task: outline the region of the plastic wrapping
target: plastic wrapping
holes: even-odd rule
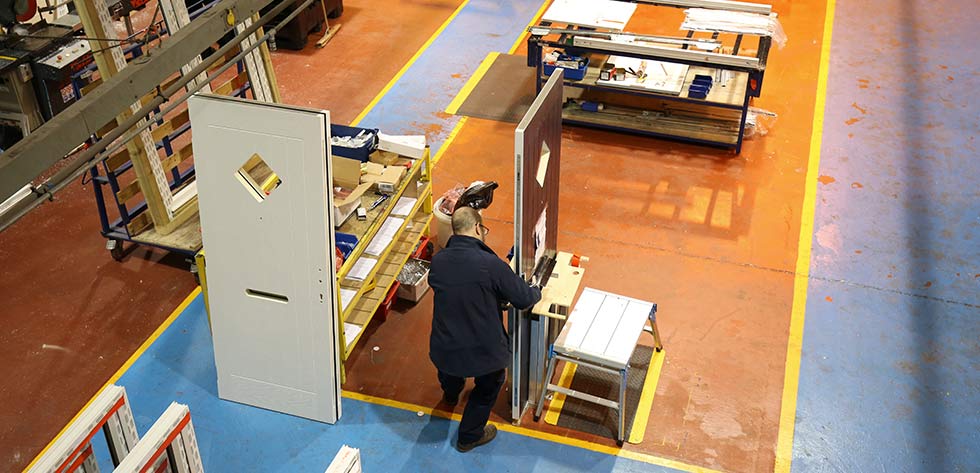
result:
[[[458,184],[444,193],[439,201],[439,205],[438,210],[444,214],[444,215],[451,216],[455,208],[456,202],[466,189],[462,184]]]
[[[753,107],[750,107],[746,118],[744,138],[749,139],[758,136],[765,136],[774,125],[778,115],[773,112]]]
[[[685,10],[685,19],[681,26],[682,30],[721,32],[740,34],[752,34],[772,37],[778,47],[784,47],[788,39],[775,13],[767,15],[753,13],[693,8]]]
[[[423,260],[411,258],[407,261],[398,275],[396,280],[401,284],[411,286],[418,284],[428,271],[429,267],[429,262]]]
[[[347,148],[360,148],[373,141],[375,137],[375,134],[365,130],[361,130],[356,136],[330,136],[331,146]]]

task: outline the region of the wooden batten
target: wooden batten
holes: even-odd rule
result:
[[[157,142],[162,140],[184,125],[189,122],[189,113],[186,109],[179,114],[161,124],[152,130],[152,134],[154,141]]]
[[[120,149],[104,161],[106,164],[110,172],[116,171],[126,163],[130,161],[130,157],[129,152],[125,149]]]
[[[214,93],[218,95],[230,95],[234,91],[244,86],[248,81],[247,73],[243,71],[243,72],[214,89]]]
[[[119,202],[124,203],[141,193],[141,189],[138,180],[134,180],[128,184],[124,186],[116,193],[116,197]]]
[[[172,233],[197,216],[198,204],[196,195],[191,197],[178,208],[171,209],[172,217],[168,215],[157,182],[150,171],[150,159],[159,159],[159,155],[146,157],[138,137],[104,160],[108,172],[115,172],[131,161],[137,178],[122,186],[115,196],[119,202],[126,203],[142,195],[147,202],[147,210],[133,218],[126,227],[132,237],[152,229],[151,234],[161,237]],[[189,111],[185,109],[175,115],[153,126],[149,131],[154,144],[167,138],[189,123]],[[81,89],[82,95],[90,93],[103,82],[103,78],[113,77],[118,71],[106,48],[113,45],[102,44],[96,57],[101,77]],[[193,158],[193,146],[188,143],[160,162],[162,168],[169,177],[174,169]],[[248,69],[239,72],[211,91],[215,94],[229,96],[249,83]],[[94,0],[79,0],[84,27],[98,33],[102,25],[97,17]],[[268,47],[264,44],[259,48],[264,68],[270,84],[275,101],[279,102],[279,93]],[[127,118],[130,112],[127,108],[114,121],[105,125],[97,133],[101,139],[117,127],[118,121]],[[240,51],[232,50],[217,60],[209,70],[214,71],[231,61]],[[146,105],[157,97],[157,90],[150,91],[139,100],[140,105]],[[170,88],[180,78],[180,74],[176,74],[160,85],[162,89]]]
[[[178,166],[180,163],[193,157],[192,143],[188,143],[169,157],[165,158],[162,163],[164,169],[169,172]]]
[[[152,225],[152,222],[147,212],[144,212],[132,219],[127,226],[130,236],[138,235],[144,231]]]

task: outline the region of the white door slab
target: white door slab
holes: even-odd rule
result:
[[[330,113],[212,95],[196,95],[189,99],[204,246],[206,253],[209,300],[220,398],[326,422],[333,423],[340,417],[340,361],[337,304],[335,300],[334,242],[327,142]],[[268,184],[269,169],[277,175],[280,182]],[[251,168],[260,162],[266,167]]]

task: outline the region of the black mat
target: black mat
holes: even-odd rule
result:
[[[534,78],[536,69],[527,66],[527,57],[500,53],[457,111],[458,115],[508,122],[517,123],[522,119],[536,96]]]
[[[609,438],[616,439],[618,431],[618,413],[611,408],[566,396],[558,421],[558,426]],[[624,441],[628,441],[653,352],[653,348],[641,345],[636,347],[631,359],[627,379]],[[620,380],[618,376],[584,366],[578,365],[573,377],[570,389],[616,401],[618,400]]]

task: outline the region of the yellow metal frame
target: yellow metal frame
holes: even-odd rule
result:
[[[433,165],[428,147],[421,159],[417,160],[390,200],[391,204],[377,216],[363,236],[358,235],[358,244],[337,273],[335,292],[340,316],[338,322],[338,338],[342,348],[342,360],[346,361],[394,283],[398,275],[414,251],[421,236],[428,234],[433,211],[431,178]],[[406,217],[389,246],[377,257],[378,262],[361,283],[347,280],[346,276],[391,214],[395,203],[407,192],[418,196],[416,204]],[[362,329],[349,344],[344,333],[344,322],[360,325]],[[342,307],[339,295],[341,287],[348,289],[356,289],[357,293],[346,307]],[[346,379],[346,367],[342,368],[342,381]],[[418,186],[410,191],[409,186]]]

